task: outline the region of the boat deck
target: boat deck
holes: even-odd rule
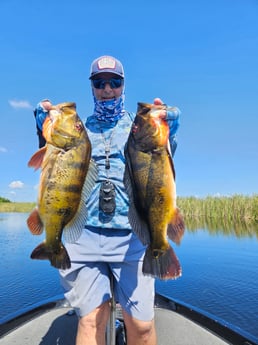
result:
[[[68,308],[59,307],[45,311],[39,315],[35,315],[29,322],[25,322],[6,334],[0,341],[0,345],[71,345],[75,344],[75,340],[77,325],[77,316]],[[155,310],[155,314],[158,342],[159,345],[168,345],[172,344],[177,345],[218,345],[229,344],[189,319],[175,312],[157,307]]]

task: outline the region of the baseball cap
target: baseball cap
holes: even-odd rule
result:
[[[101,56],[93,61],[91,65],[90,71],[90,75],[89,79],[90,79],[94,78],[97,74],[105,72],[107,72],[115,74],[121,77],[122,78],[124,78],[124,71],[122,63],[117,59],[111,56]]]

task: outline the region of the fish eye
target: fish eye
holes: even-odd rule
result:
[[[75,124],[75,128],[77,131],[81,131],[83,128],[83,126],[81,122],[80,121]]]

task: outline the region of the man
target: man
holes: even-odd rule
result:
[[[87,202],[88,215],[83,233],[75,243],[67,243],[66,248],[71,259],[71,268],[60,271],[62,284],[65,290],[65,297],[76,310],[79,320],[76,345],[105,345],[105,331],[109,316],[111,292],[110,287],[110,275],[114,276],[114,289],[115,299],[121,304],[125,324],[128,345],[156,345],[156,335],[154,321],[154,278],[142,274],[142,261],[146,249],[131,229],[127,216],[129,204],[123,181],[125,163],[124,148],[135,115],[126,111],[124,107],[124,70],[120,61],[111,56],[102,56],[93,61],[90,72],[90,77],[94,102],[94,113],[86,119],[86,127],[92,146],[92,157],[98,165],[98,179],[90,197]],[[172,154],[176,148],[175,134],[179,125],[179,111],[176,107],[174,112],[164,112],[170,127],[170,139]],[[154,104],[162,104],[161,100],[156,98]]]

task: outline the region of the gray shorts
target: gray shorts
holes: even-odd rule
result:
[[[110,273],[114,278],[114,292],[116,300],[128,314],[139,320],[148,321],[152,320],[154,316],[154,278],[142,275],[142,265],[145,248],[141,243],[135,234],[128,230],[98,229],[94,229],[85,229],[82,235],[76,243],[70,244],[65,244],[72,262],[70,269],[60,271],[61,279],[61,283],[65,290],[65,297],[80,317],[86,315],[111,298],[110,279]]]

